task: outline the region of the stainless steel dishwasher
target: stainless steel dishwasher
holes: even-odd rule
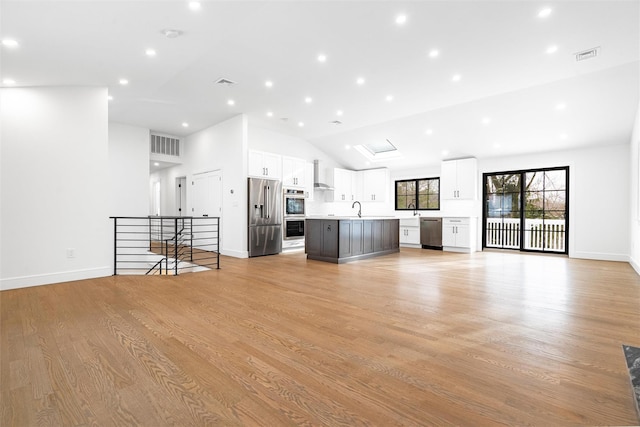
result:
[[[420,243],[423,248],[442,249],[442,218],[433,217],[425,218],[420,218]]]

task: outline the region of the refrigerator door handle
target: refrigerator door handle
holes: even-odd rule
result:
[[[269,219],[270,206],[269,205],[269,187],[268,185],[264,187],[265,195],[264,193],[265,206],[266,214],[265,218]]]

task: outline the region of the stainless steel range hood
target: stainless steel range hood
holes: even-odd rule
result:
[[[314,190],[333,190],[333,187],[327,184],[324,178],[324,171],[321,162],[318,160],[314,160]]]

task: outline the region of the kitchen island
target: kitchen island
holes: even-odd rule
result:
[[[308,259],[337,263],[341,263],[399,252],[399,219],[390,217],[349,217],[325,216],[306,218],[305,231],[305,251]]]

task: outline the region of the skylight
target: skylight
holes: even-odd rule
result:
[[[397,151],[397,148],[387,139],[383,140],[385,141],[380,141],[364,144],[364,147],[368,150],[374,155],[381,153],[389,152],[393,151]]]
[[[402,156],[395,146],[387,139],[354,146],[354,148],[372,162],[377,162],[402,157]]]

